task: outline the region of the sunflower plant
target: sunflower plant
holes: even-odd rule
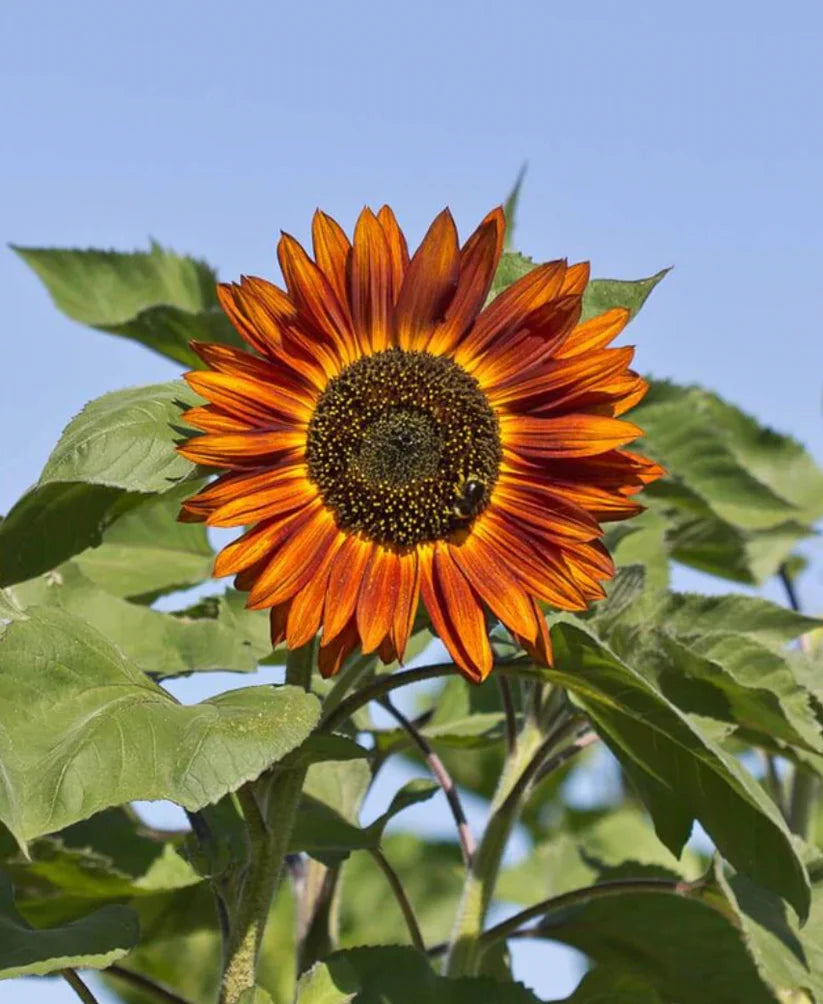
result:
[[[491,211],[462,243],[446,209],[411,251],[390,207],[362,211],[350,236],[325,212],[313,216],[311,254],[288,234],[277,245],[282,284],[254,276],[218,285],[209,265],[153,245],[147,253],[16,248],[68,317],[164,354],[183,380],[113,392],[89,403],[67,426],[37,481],[0,522],[0,977],[62,975],[81,1000],[206,1004],[341,1004],[348,1001],[537,1004],[513,949],[522,939],[571,945],[589,962],[566,1004],[712,1004],[823,1001],[823,863],[816,828],[823,757],[823,678],[817,621],[799,610],[800,545],[823,514],[823,473],[804,449],[703,388],[641,377],[623,333],[666,271],[635,281],[591,279],[588,263],[536,262],[510,249],[512,204]],[[217,670],[266,676],[191,704],[175,697],[175,679]],[[674,561],[727,583],[705,595],[670,588]],[[170,801],[184,810],[188,826],[161,830],[146,821],[144,801]],[[425,820],[439,802],[451,836],[433,839],[405,818]],[[770,579],[782,585],[786,603],[768,602],[752,589]]]

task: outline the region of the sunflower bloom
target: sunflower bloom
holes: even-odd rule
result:
[[[357,645],[387,661],[402,658],[421,596],[436,632],[467,679],[481,682],[493,667],[485,611],[501,621],[536,659],[551,662],[550,642],[540,604],[576,611],[602,596],[615,567],[602,543],[601,522],[628,518],[642,509],[630,496],[663,473],[657,465],[622,448],[642,431],[618,417],[643,397],[647,383],[629,368],[633,349],[607,347],[628,322],[629,312],[618,308],[579,324],[589,265],[554,261],[537,267],[484,307],[503,247],[504,215],[493,210],[461,247],[448,209],[437,216],[412,257],[392,211],[384,206],[376,215],[366,208],[358,219],[352,243],[334,220],[319,211],[313,219],[313,260],[289,234],[277,246],[286,290],[257,277],[219,286],[220,304],[252,352],[214,344],[192,344],[208,369],[187,374],[188,384],[209,403],[186,411],[186,421],[201,432],[178,448],[190,461],[223,469],[221,476],[183,504],[182,520],[250,528],[216,557],[215,575],[234,574],[252,609],[271,608],[272,642],[303,646],[322,628],[320,670],[330,676]]]

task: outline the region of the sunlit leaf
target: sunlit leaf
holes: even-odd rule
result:
[[[0,638],[0,759],[5,767],[0,788],[0,817],[21,843],[60,829],[105,808],[138,799],[169,799],[189,809],[198,809],[260,774],[266,767],[286,755],[307,737],[319,717],[319,701],[295,687],[258,687],[232,691],[192,706],[181,706],[90,626],[58,609],[31,610],[28,619],[11,624]]]

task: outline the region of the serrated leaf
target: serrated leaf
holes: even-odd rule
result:
[[[651,683],[583,630],[568,624],[557,624],[552,632],[556,655],[555,669],[541,671],[549,679],[564,686],[588,714],[596,728],[633,777],[643,778],[643,795],[654,818],[658,834],[674,854],[679,856],[692,819],[699,819],[719,849],[734,866],[786,898],[803,917],[807,912],[809,900],[808,878],[780,812],[741,765],[664,697]]]
[[[92,401],[67,425],[45,466],[38,483],[41,487],[53,483],[80,482],[102,485],[143,493],[165,492],[193,473],[194,466],[174,450],[175,444],[181,437],[179,426],[181,409],[199,401],[182,380],[114,391]]]
[[[823,513],[823,473],[799,443],[763,427],[746,414],[699,387],[683,387],[667,382],[655,382],[632,418],[645,430],[646,438],[639,448],[662,462],[671,476],[648,487],[648,495],[669,521],[669,544],[675,559],[717,575],[739,581],[758,582],[774,572],[798,541],[812,532],[811,523]]]
[[[298,984],[295,1004],[364,1004],[377,1000],[389,1004],[469,1004],[539,1004],[538,998],[523,986],[515,983],[499,983],[487,977],[448,979],[436,974],[424,956],[412,949],[393,946],[360,948],[334,953],[301,977]]]
[[[0,871],[0,979],[31,975],[45,975],[67,967],[105,968],[128,953],[137,943],[139,936],[137,916],[130,908],[119,905],[108,905],[74,922],[49,929],[38,930],[33,928],[21,917],[14,904],[12,886],[8,876]]]
[[[5,767],[0,789],[0,817],[22,844],[90,816],[104,808],[139,799],[168,799],[190,810],[198,809],[255,777],[300,744],[309,735],[319,716],[319,701],[295,687],[253,687],[226,693],[192,706],[183,706],[120,654],[103,636],[81,621],[55,609],[32,609],[27,620],[11,624],[0,638],[0,761]]]
[[[196,619],[161,612],[114,596],[87,580],[73,562],[67,562],[60,570],[9,588],[11,593],[23,610],[32,606],[52,607],[64,610],[98,630],[138,667],[156,678],[167,678],[197,671],[254,672],[259,661],[271,651],[270,640],[252,640],[232,628],[221,617]],[[217,601],[219,611],[226,604],[222,598]]]
[[[153,243],[149,252],[121,253],[113,251],[17,247],[13,248],[42,280],[58,308],[75,320],[107,332],[132,339],[178,362],[196,367],[203,365],[189,347],[189,341],[195,339],[241,345],[241,340],[219,307],[215,291],[215,273],[207,264],[194,258],[177,255]]]
[[[589,282],[583,296],[583,307],[581,322],[614,308],[621,307],[629,310],[631,318],[637,314],[655,287],[671,270],[667,268],[647,278],[634,280],[595,279]]]

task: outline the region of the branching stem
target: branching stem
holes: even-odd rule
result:
[[[425,946],[419,926],[412,907],[398,875],[382,851],[378,848],[371,848],[370,853],[385,875],[404,917],[412,943],[418,951],[425,953]]]

